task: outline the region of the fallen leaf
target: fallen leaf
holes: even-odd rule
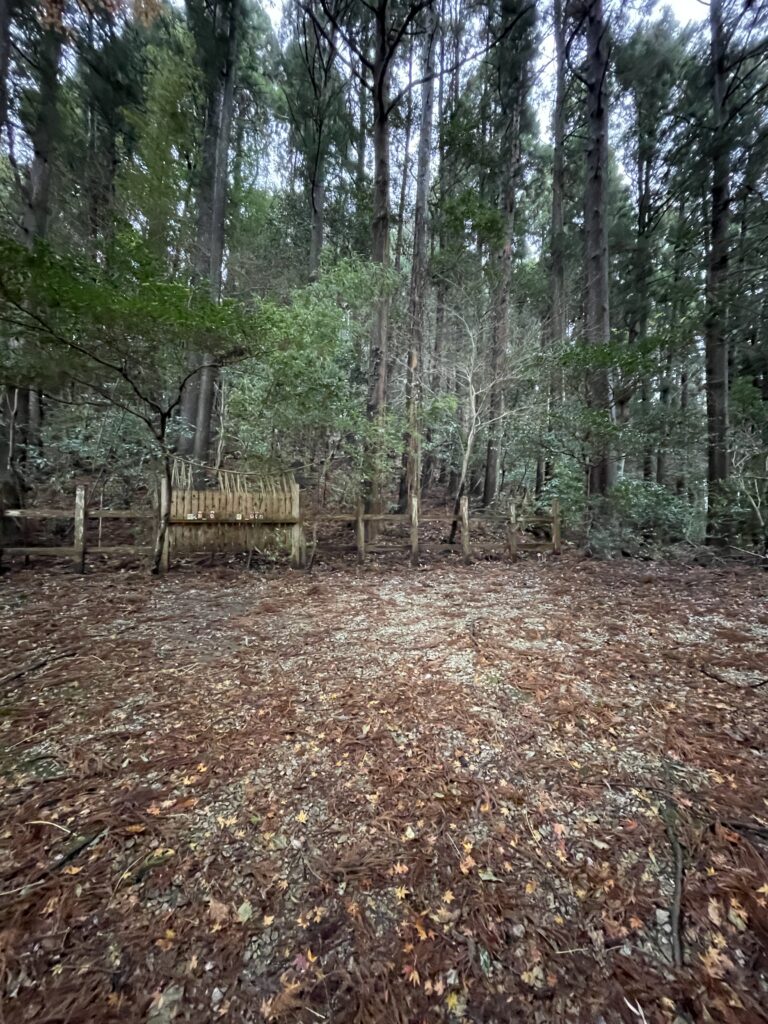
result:
[[[708,916],[710,921],[717,926],[722,926],[722,919],[719,902],[714,898],[710,898],[708,902]]]
[[[521,976],[522,980],[528,985],[537,989],[543,987],[544,983],[544,973],[542,967],[538,964],[533,966],[530,970],[523,972]]]
[[[475,860],[473,859],[471,855],[468,855],[460,862],[459,867],[463,874],[467,875],[476,864]]]
[[[251,903],[246,900],[240,906],[237,911],[237,916],[240,922],[244,924],[248,922],[253,915],[253,909]]]
[[[227,905],[211,897],[209,904],[209,915],[214,924],[221,925],[225,923],[229,917],[229,909]]]
[[[737,899],[732,899],[728,911],[728,920],[737,930],[741,932],[745,931],[747,926],[748,916],[742,904]]]

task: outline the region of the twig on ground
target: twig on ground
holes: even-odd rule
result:
[[[51,874],[59,870],[81,852],[98,841],[106,835],[109,829],[106,828],[90,836],[79,835],[64,853],[59,860],[45,868],[40,877],[14,889],[0,892],[0,896],[12,895],[43,884]],[[44,824],[54,824],[48,822]]]
[[[683,966],[683,958],[681,936],[681,918],[683,883],[683,854],[675,826],[677,814],[676,806],[673,801],[667,800],[663,814],[666,830],[674,854],[674,888],[672,904],[670,908],[670,921],[673,959],[675,966],[679,967]]]
[[[34,888],[43,884],[46,879],[44,878],[34,882],[27,883],[16,888],[0,892],[0,897],[2,897],[16,894],[28,889]]]
[[[633,1014],[635,1014],[643,1024],[647,1024],[647,1019],[638,1001],[633,1004],[624,996],[624,1002]]]

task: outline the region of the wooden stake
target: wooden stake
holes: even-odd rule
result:
[[[413,493],[410,497],[410,536],[411,550],[410,563],[412,567],[418,567],[419,561],[419,499],[417,494]]]
[[[514,564],[518,561],[518,528],[515,503],[511,503],[510,508],[510,540],[511,558]]]
[[[464,564],[469,564],[471,559],[469,525],[469,503],[468,496],[465,495],[460,498],[460,511],[462,543],[462,551]]]
[[[168,520],[170,518],[171,496],[167,478],[164,473],[160,479],[159,509],[160,525],[162,529],[162,522],[164,515],[166,518],[166,524],[163,539],[160,563],[160,571],[164,573],[168,572],[170,567],[170,533],[172,528]]]
[[[74,525],[74,533],[75,565],[79,572],[83,573],[85,569],[85,487],[79,484],[76,489],[75,500]]]
[[[559,498],[554,498],[552,506],[552,549],[554,554],[561,554],[561,535],[560,508]]]
[[[358,563],[362,564],[365,559],[365,547],[366,543],[365,536],[364,506],[361,499],[357,504],[356,521],[356,531],[357,553]]]
[[[303,567],[305,560],[305,546],[304,529],[300,513],[300,491],[298,483],[291,481],[290,488],[291,492],[290,499],[290,517],[298,520],[291,530],[291,565],[295,568]]]

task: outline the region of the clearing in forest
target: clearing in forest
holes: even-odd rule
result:
[[[1,581],[2,731],[0,917],[3,1022],[237,1022],[610,1022],[767,1021],[766,956],[768,940],[767,574],[757,571],[563,561],[394,571],[380,568],[264,576],[231,570],[175,573],[154,582],[134,573],[17,572]]]

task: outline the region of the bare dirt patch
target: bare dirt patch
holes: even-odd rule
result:
[[[506,1022],[511,1021],[768,1021],[768,684],[767,575],[761,572],[599,564],[565,560],[536,564],[406,569],[322,570],[318,573],[179,572],[155,582],[133,573],[18,572],[1,580],[0,765],[0,959],[3,1021],[150,1021]]]

